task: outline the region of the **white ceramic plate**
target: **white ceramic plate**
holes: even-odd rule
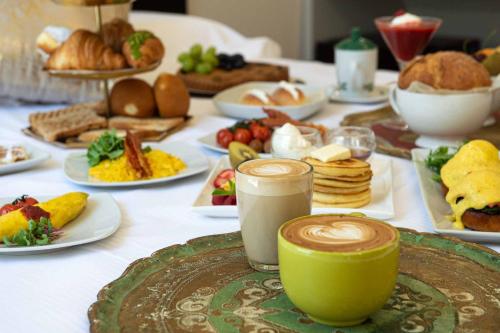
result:
[[[173,176],[153,179],[121,182],[105,182],[90,179],[88,175],[88,166],[85,152],[75,153],[70,154],[65,160],[64,167],[64,172],[67,178],[72,182],[80,185],[98,187],[124,187],[139,186],[162,183],[191,176],[203,172],[209,168],[208,160],[206,156],[197,149],[187,144],[178,142],[163,144],[146,144],[152,148],[161,150],[173,155],[183,160],[186,164],[187,168]]]
[[[6,247],[0,244],[0,254],[24,255],[31,254],[36,254],[54,251],[60,249],[97,241],[105,238],[113,234],[119,227],[121,220],[121,215],[119,207],[111,195],[106,193],[99,193],[95,194],[90,194],[88,200],[87,205],[81,215],[71,222],[62,228],[63,234],[49,245],[40,246],[18,247]],[[12,201],[16,198],[0,198],[0,206]],[[54,197],[34,195],[35,198],[40,201],[45,201]]]
[[[485,242],[500,242],[500,232],[487,232],[475,231],[467,229],[460,230],[453,227],[452,223],[448,220],[446,216],[451,215],[452,211],[442,192],[440,184],[432,180],[432,172],[426,167],[424,162],[430,151],[427,149],[418,148],[412,150],[412,158],[418,178],[420,189],[426,209],[436,232],[443,234],[460,238],[468,241]]]
[[[335,213],[346,213],[359,212],[371,217],[386,220],[394,217],[393,195],[392,182],[392,164],[389,158],[377,155],[369,161],[372,167],[373,175],[371,187],[372,193],[372,202],[366,206],[359,208],[317,208],[313,207],[312,214]],[[211,204],[213,186],[213,182],[218,173],[222,170],[230,167],[228,156],[222,156],[216,165],[212,170],[202,189],[192,207],[193,211],[206,216],[215,217],[238,217],[237,206],[215,206]]]
[[[197,139],[199,140],[196,140],[204,147],[211,150],[222,153],[227,154],[229,153],[228,149],[224,148],[217,144],[216,136],[216,132],[212,133]],[[271,154],[261,153],[259,153],[260,156],[264,158],[271,157]]]
[[[244,93],[251,89],[259,89],[271,93],[278,87],[278,83],[262,82],[249,82],[225,90],[214,96],[213,101],[218,110],[227,116],[235,118],[246,119],[262,118],[267,116],[262,110],[262,106],[258,106],[242,104],[240,100]],[[327,102],[327,95],[323,88],[300,84],[294,84],[303,91],[307,99],[305,104],[297,106],[269,106],[272,108],[284,112],[294,119],[300,120],[308,117],[319,111]]]
[[[388,100],[388,86],[375,86],[371,94],[364,96],[348,96],[340,94],[340,91],[334,86],[333,93],[329,96],[330,101],[336,102],[347,103],[355,103],[366,104],[379,103],[384,102]]]
[[[17,172],[29,169],[39,165],[49,159],[50,159],[50,154],[39,149],[35,147],[25,143],[4,142],[0,142],[0,146],[10,145],[14,144],[22,146],[26,149],[30,157],[30,158],[26,160],[8,164],[0,164],[0,175],[9,173],[13,172]]]

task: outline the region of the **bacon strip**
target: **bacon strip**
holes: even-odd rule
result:
[[[148,178],[152,176],[152,172],[149,164],[142,151],[140,139],[134,134],[129,131],[128,130],[125,139],[125,155],[130,165],[134,170],[138,178]]]

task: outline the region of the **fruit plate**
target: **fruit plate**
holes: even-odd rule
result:
[[[25,143],[11,142],[0,142],[0,146],[13,145],[18,145],[24,147],[29,155],[29,159],[13,163],[5,164],[0,164],[0,175],[15,172],[21,171],[36,167],[50,158],[50,154],[39,149],[31,145]]]
[[[364,207],[358,208],[334,208],[312,207],[312,214],[337,213],[344,213],[359,212],[372,217],[386,220],[394,217],[392,178],[392,164],[389,158],[379,155],[373,155],[370,161],[373,173],[371,188],[372,194],[372,202]],[[228,156],[222,156],[212,170],[201,191],[192,206],[192,211],[205,216],[214,217],[225,217],[238,218],[237,206],[221,205],[220,206],[212,205],[211,200],[212,200],[213,182],[220,171],[231,167]]]
[[[73,153],[68,155],[64,163],[64,172],[67,179],[76,184],[80,185],[96,187],[128,187],[150,185],[167,182],[195,175],[206,171],[209,167],[208,158],[196,148],[188,144],[177,142],[164,144],[147,144],[154,149],[158,149],[173,155],[183,160],[187,168],[173,176],[151,179],[133,181],[115,182],[107,182],[91,179],[88,174],[88,166],[85,152]]]
[[[460,238],[468,241],[487,242],[491,242],[500,243],[500,232],[485,232],[466,229],[461,230],[454,228],[451,222],[447,217],[452,214],[450,206],[446,201],[441,189],[440,184],[432,180],[432,173],[425,165],[425,161],[430,151],[429,149],[417,148],[411,150],[413,163],[416,170],[419,185],[423,200],[428,214],[431,220],[434,230],[439,233]]]
[[[267,116],[262,110],[262,106],[241,104],[240,100],[243,94],[250,89],[259,89],[270,93],[278,87],[278,83],[260,82],[249,82],[225,90],[214,96],[213,101],[218,110],[225,115],[233,118],[246,119],[263,118]],[[327,104],[327,94],[323,88],[301,84],[294,84],[302,90],[307,98],[307,100],[304,104],[297,106],[270,106],[268,107],[278,110],[287,114],[293,119],[300,120],[309,117],[317,112]]]
[[[202,137],[197,140],[202,146],[210,150],[215,151],[221,153],[228,154],[229,150],[219,145],[216,138],[217,134],[216,132],[208,134]],[[271,157],[271,154],[267,153],[259,153],[260,157],[266,158]]]
[[[401,237],[400,261],[395,289],[383,308],[373,314],[363,323],[357,326],[336,328],[315,323],[293,304],[284,291],[278,273],[257,272],[248,265],[240,233],[213,235],[191,240],[182,245],[174,245],[155,252],[149,257],[134,261],[118,279],[105,286],[98,294],[97,300],[88,310],[91,333],[123,332],[176,333],[192,332],[203,333],[254,332],[313,333],[354,333],[397,332],[448,333],[452,332],[485,333],[498,332],[498,303],[500,283],[500,254],[479,245],[433,234],[421,233],[408,229],[399,229]]]
[[[6,247],[0,244],[0,254],[17,255],[39,254],[41,253],[50,252],[64,248],[85,244],[103,239],[113,234],[118,228],[121,222],[121,215],[119,207],[112,196],[106,193],[89,194],[87,205],[83,212],[73,221],[63,227],[61,236],[55,240],[50,244],[42,246],[16,247]],[[54,197],[52,196],[40,196],[34,195],[34,197],[40,201],[45,201]],[[0,206],[12,201],[16,198],[0,198]]]

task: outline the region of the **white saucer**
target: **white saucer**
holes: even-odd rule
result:
[[[349,95],[341,94],[337,87],[338,86],[334,86],[331,94],[329,100],[333,102],[350,103],[355,103],[368,104],[386,102],[388,99],[388,94],[389,88],[385,85],[383,86],[376,86],[370,94],[362,96]]]

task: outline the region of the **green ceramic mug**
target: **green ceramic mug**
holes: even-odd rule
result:
[[[285,292],[294,304],[316,322],[334,326],[352,326],[363,322],[368,316],[381,308],[392,294],[398,273],[399,253],[399,230],[384,222],[360,216],[330,214],[299,217],[289,221],[282,225],[278,233],[278,248],[280,276]]]

